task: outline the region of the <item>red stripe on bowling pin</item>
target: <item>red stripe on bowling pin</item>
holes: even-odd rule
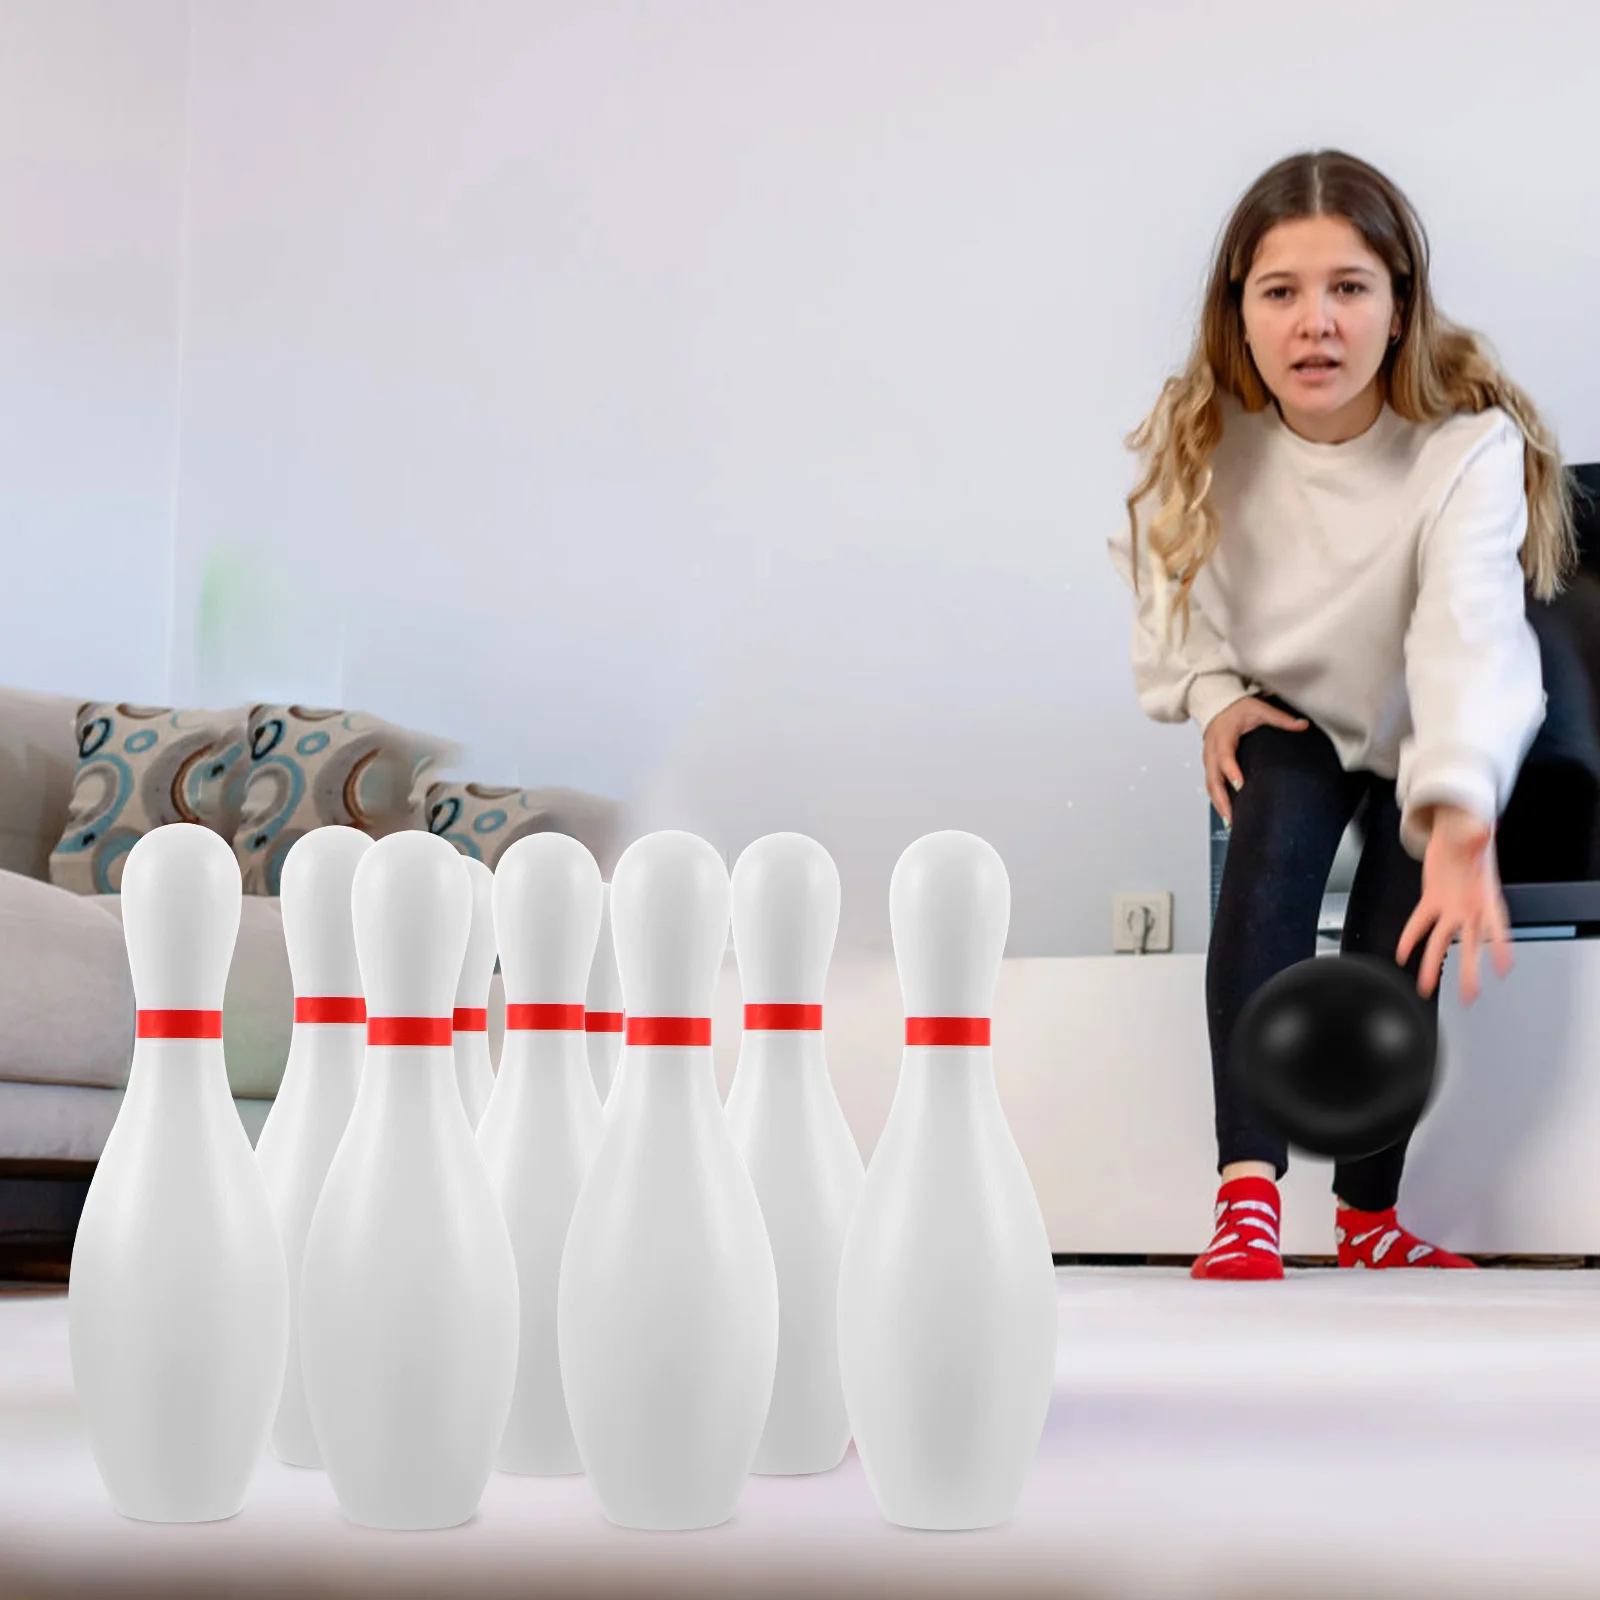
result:
[[[137,1013],[137,1038],[142,1039],[194,1039],[221,1040],[223,1011],[191,1009],[140,1009]]]
[[[966,1047],[990,1046],[991,1040],[991,1026],[989,1017],[907,1017],[904,1042],[909,1046]]]
[[[445,1017],[369,1017],[367,1024],[367,1042],[370,1046],[391,1047],[449,1047],[453,1041],[452,1018]]]
[[[488,1014],[486,1008],[474,1008],[456,1007],[453,1013],[452,1024],[454,1032],[486,1032],[488,1025]]]
[[[744,1009],[744,1027],[751,1030],[790,1031],[821,1031],[823,1007],[819,1004],[793,1004],[765,1003],[761,1004],[747,1004]]]
[[[664,1047],[709,1046],[712,1042],[711,1017],[643,1017],[627,1016],[625,1024],[625,1043],[630,1046],[660,1046]]]
[[[295,1023],[322,1024],[364,1024],[367,1019],[364,999],[360,997],[326,996],[296,997],[294,1019]]]
[[[506,1006],[506,1026],[508,1031],[583,1031],[585,1023],[585,1008],[581,1005],[549,1003],[517,1003]]]
[[[584,1028],[587,1033],[607,1033],[622,1032],[624,1028],[624,1012],[609,1012],[585,1011]]]

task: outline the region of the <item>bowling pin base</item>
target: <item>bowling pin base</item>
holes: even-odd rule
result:
[[[753,1474],[763,1476],[793,1476],[814,1475],[835,1470],[842,1464],[848,1449],[848,1441],[836,1450],[831,1447],[826,1451],[814,1451],[808,1454],[788,1454],[774,1453],[769,1456],[758,1454],[750,1469]]]
[[[702,1508],[639,1505],[631,1508],[610,1504],[601,1496],[600,1508],[607,1521],[619,1527],[639,1531],[692,1531],[719,1526],[732,1518],[738,1502],[707,1510]]]
[[[320,1469],[323,1465],[321,1453],[314,1436],[308,1429],[285,1428],[280,1425],[271,1434],[271,1445],[274,1456],[284,1464],[299,1468]]]
[[[978,1531],[1003,1525],[1010,1520],[1010,1510],[996,1515],[956,1516],[948,1518],[924,1517],[913,1515],[891,1515],[885,1512],[885,1520],[896,1526],[915,1531],[947,1532]]]
[[[359,1526],[382,1531],[435,1531],[460,1526],[473,1518],[479,1509],[480,1495],[467,1504],[433,1507],[419,1507],[410,1511],[392,1506],[381,1507],[347,1502],[341,1497],[340,1507],[346,1519]]]
[[[148,1494],[122,1495],[111,1493],[112,1503],[117,1512],[127,1519],[140,1522],[169,1524],[214,1522],[231,1519],[243,1509],[247,1493],[241,1491],[204,1497],[166,1498]]]
[[[574,1444],[566,1449],[548,1449],[544,1450],[512,1449],[503,1450],[496,1460],[496,1470],[509,1475],[536,1477],[570,1476],[581,1474],[584,1469]]]
[[[1004,1525],[1014,1514],[1016,1496],[992,1497],[985,1502],[969,1497],[940,1501],[935,1497],[885,1496],[873,1488],[874,1498],[884,1519],[894,1525],[916,1531],[952,1532],[980,1530]]]
[[[949,1515],[927,1514],[906,1509],[897,1516],[885,1509],[882,1520],[893,1523],[896,1528],[909,1528],[916,1533],[975,1533],[983,1528],[998,1528],[1011,1521],[1011,1506],[997,1512],[957,1512]]]

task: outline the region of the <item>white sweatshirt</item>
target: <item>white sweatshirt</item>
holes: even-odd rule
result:
[[[1504,809],[1524,756],[1545,716],[1538,641],[1527,619],[1519,554],[1525,535],[1524,442],[1516,422],[1500,407],[1425,424],[1408,423],[1387,405],[1366,433],[1336,446],[1310,442],[1288,428],[1274,404],[1253,415],[1227,396],[1225,433],[1213,457],[1212,500],[1220,519],[1220,542],[1193,584],[1188,635],[1146,540],[1154,493],[1138,504],[1141,581],[1132,632],[1132,664],[1140,706],[1154,720],[1207,722],[1246,694],[1276,693],[1324,730],[1345,767],[1397,780],[1403,847],[1419,860],[1428,835],[1419,810],[1437,803],[1455,804],[1492,823]],[[1126,524],[1108,541],[1113,560],[1131,588],[1130,540]],[[1170,643],[1163,633],[1168,606],[1175,609]]]

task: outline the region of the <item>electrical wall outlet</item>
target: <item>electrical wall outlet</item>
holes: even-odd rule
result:
[[[1172,951],[1172,916],[1173,896],[1169,890],[1154,893],[1115,895],[1113,901],[1113,951],[1118,952],[1152,953]]]

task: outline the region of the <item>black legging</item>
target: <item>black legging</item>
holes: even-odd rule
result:
[[[1259,1122],[1228,1066],[1227,1051],[1237,1017],[1255,991],[1277,973],[1315,953],[1319,912],[1329,873],[1343,834],[1364,796],[1367,801],[1364,842],[1344,921],[1342,950],[1392,958],[1399,938],[1421,895],[1421,866],[1401,845],[1394,783],[1365,771],[1346,772],[1326,734],[1314,723],[1299,732],[1261,725],[1243,735],[1236,750],[1244,786],[1232,799],[1232,823],[1208,950],[1206,996],[1212,1053],[1219,1168],[1245,1159],[1272,1163],[1280,1179],[1288,1166],[1286,1141]],[[1362,1210],[1384,1210],[1396,1202],[1408,1139],[1374,1155],[1335,1166],[1333,1189],[1345,1202]],[[1415,980],[1428,940],[1424,937],[1413,952],[1407,969]],[[1291,715],[1304,715],[1274,696],[1262,696]],[[1437,1026],[1437,987],[1427,1003]]]

